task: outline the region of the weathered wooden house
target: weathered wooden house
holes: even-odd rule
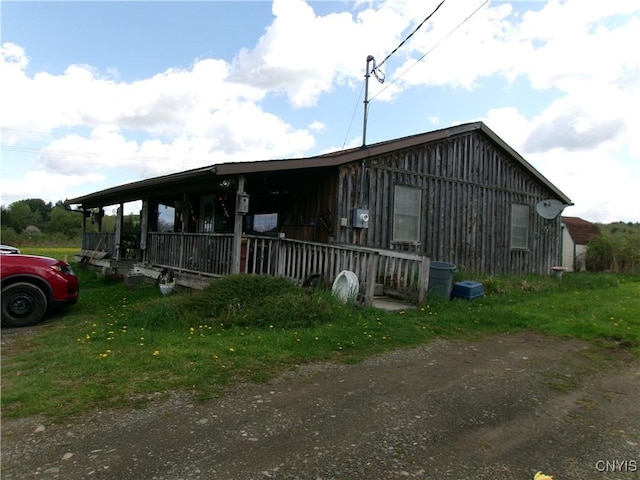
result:
[[[111,267],[123,261],[134,262],[142,268],[170,268],[184,278],[204,278],[236,272],[254,272],[285,276],[299,282],[314,275],[322,276],[329,284],[341,269],[353,270],[367,287],[365,294],[370,298],[374,282],[420,301],[424,299],[430,260],[448,262],[469,273],[499,274],[546,273],[560,261],[560,219],[545,219],[536,214],[535,204],[547,198],[570,204],[569,199],[483,123],[477,122],[308,158],[219,164],[122,185],[65,201],[99,223],[105,206],[118,205],[120,221],[123,203],[142,200],[140,233],[124,238],[118,221],[115,232],[85,233],[82,247],[85,260]],[[174,218],[169,232],[162,219],[168,213]]]

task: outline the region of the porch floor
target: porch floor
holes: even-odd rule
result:
[[[378,296],[374,297],[372,306],[376,308],[382,309],[388,311],[398,311],[411,309],[416,308],[416,305],[411,304],[404,301],[384,296]]]

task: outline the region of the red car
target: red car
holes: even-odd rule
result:
[[[35,324],[42,320],[46,314],[59,307],[76,303],[79,295],[79,284],[78,279],[68,263],[53,258],[16,254],[0,255],[1,303],[1,326],[19,327]]]

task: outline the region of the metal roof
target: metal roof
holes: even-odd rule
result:
[[[335,167],[354,162],[423,144],[428,144],[454,136],[476,131],[480,131],[554,193],[564,203],[571,204],[571,200],[482,122],[474,122],[401,138],[305,158],[222,163],[125,184],[75,198],[65,200],[66,205],[81,205],[85,208],[91,208],[138,200],[161,189],[176,189],[188,184],[213,182],[215,176],[222,177],[244,174],[304,169]]]
[[[597,237],[601,234],[599,227],[595,224],[578,217],[571,217],[561,216],[562,221],[566,226],[575,244],[580,245],[586,245],[591,240]]]

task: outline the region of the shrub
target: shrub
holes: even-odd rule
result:
[[[586,257],[586,263],[588,270],[598,272],[610,271],[620,273],[631,273],[640,271],[640,236],[626,233],[615,234],[617,235],[604,234],[589,242]]]
[[[308,294],[301,289],[295,291],[285,292],[265,297],[258,303],[250,304],[248,308],[240,309],[231,308],[225,311],[219,319],[226,326],[248,326],[286,329],[312,327],[317,324],[328,322],[336,318],[343,307],[329,294],[324,293]]]
[[[302,290],[285,279],[259,275],[248,275],[239,274],[228,276],[213,282],[203,290],[184,297],[185,307],[203,318],[219,316],[223,312],[233,310],[245,310],[259,304],[269,297],[289,292],[294,292]]]

